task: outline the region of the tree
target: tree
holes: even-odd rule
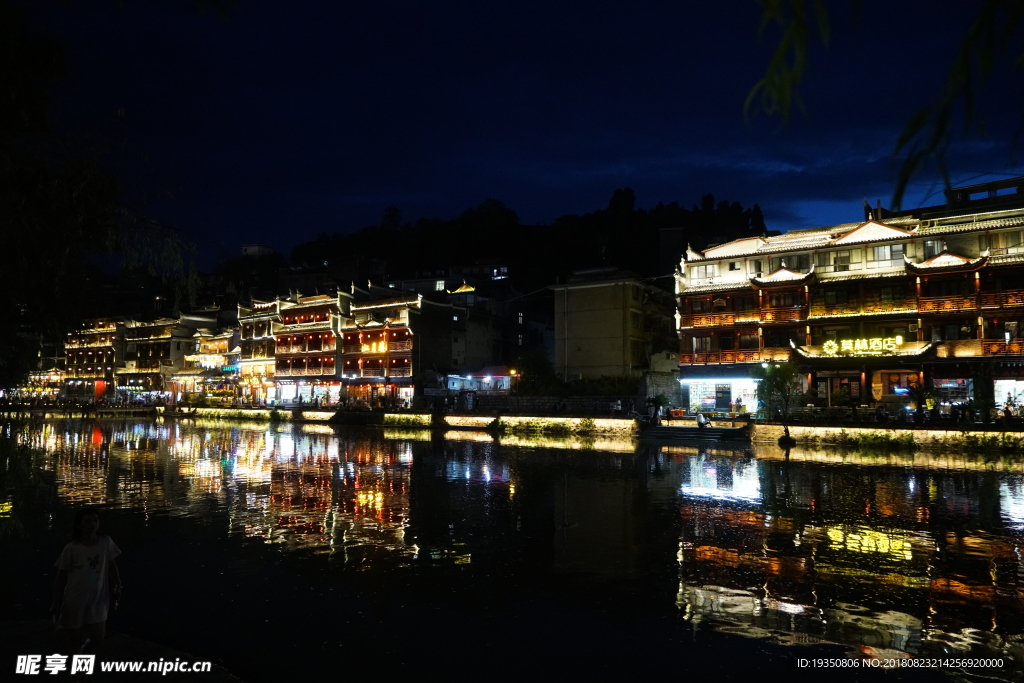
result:
[[[757,398],[767,418],[777,416],[783,426],[784,435],[780,440],[780,444],[793,442],[789,432],[790,413],[797,390],[800,373],[799,367],[792,362],[785,363],[764,363],[752,369],[751,374],[753,378],[759,380],[757,387]]]
[[[1004,62],[1019,67],[1024,63],[1024,4],[1016,0],[984,0],[978,3],[974,20],[968,26],[941,92],[907,121],[895,144],[893,156],[902,157],[892,200],[893,208],[898,210],[910,180],[933,160],[947,187],[951,187],[946,158],[953,135],[952,128],[961,110],[964,121],[963,133],[984,129],[984,123],[978,115],[976,100],[980,87],[988,81],[998,66]],[[825,0],[761,0],[762,11],[760,34],[773,25],[779,32],[779,38],[764,75],[749,91],[744,108],[748,117],[755,109],[788,120],[793,108],[803,109],[798,90],[808,66],[808,51],[814,34],[826,48],[831,38],[831,18]],[[855,15],[859,2],[851,0]]]
[[[93,313],[88,306],[96,299],[92,284],[114,265],[160,275],[178,282],[177,294],[184,297],[194,296],[197,279],[191,261],[192,250],[171,227],[131,212],[120,202],[117,179],[102,166],[95,151],[71,144],[54,134],[46,111],[51,87],[66,68],[64,51],[54,42],[27,33],[21,11],[0,0],[0,140],[0,223],[4,237],[0,289],[0,386],[10,386],[21,381],[32,366],[42,339],[61,339],[65,331]]]

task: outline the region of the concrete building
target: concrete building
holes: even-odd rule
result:
[[[612,268],[574,272],[567,283],[551,286],[554,293],[554,364],[556,373],[566,381],[607,377],[638,377],[646,371],[672,372],[678,365],[676,345],[672,322],[674,311],[670,294],[630,272]]]

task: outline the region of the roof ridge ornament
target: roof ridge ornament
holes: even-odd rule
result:
[[[704,258],[703,254],[692,249],[692,245],[688,242],[685,257],[686,261],[702,260]]]

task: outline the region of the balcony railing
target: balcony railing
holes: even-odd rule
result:
[[[361,352],[361,345],[357,344],[347,344],[343,346],[343,353],[348,354],[355,354]]]
[[[1024,306],[1024,291],[1020,290],[1012,290],[1000,292],[986,292],[980,294],[980,304],[982,308],[991,308],[1013,306]]]
[[[982,350],[984,355],[1024,355],[1024,342],[1017,340],[1007,342],[1003,340],[981,340]]]
[[[919,312],[938,312],[968,310],[976,308],[976,301],[974,296],[946,296],[944,297],[922,297],[919,301]]]
[[[334,367],[310,368],[283,368],[277,367],[275,371],[276,376],[306,376],[335,375]]]
[[[708,364],[731,363],[751,363],[773,361],[787,361],[790,356],[790,348],[766,348],[762,349],[743,349],[713,352],[680,354],[680,364]]]
[[[810,309],[810,317],[824,317],[842,315],[858,314],[862,311],[859,304],[852,303],[844,304],[836,304],[812,303]]]
[[[983,355],[983,347],[982,340],[974,339],[968,339],[966,340],[951,340],[943,342],[937,344],[936,351],[936,356],[940,358],[955,357],[971,357]]]
[[[388,342],[388,351],[403,351],[412,349],[412,340],[403,340],[401,341],[394,341]]]
[[[388,377],[411,377],[411,368],[404,367],[402,368],[388,368]]]
[[[385,377],[385,368],[364,368],[360,370],[360,377]]]
[[[863,308],[863,313],[880,313],[903,312],[913,312],[917,311],[917,301],[912,297],[907,299],[892,301],[877,301],[866,303]]]
[[[762,309],[760,318],[761,322],[775,322],[798,321],[803,319],[804,309],[801,307],[788,307],[784,308],[768,308]]]

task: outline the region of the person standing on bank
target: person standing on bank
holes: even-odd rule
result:
[[[108,536],[97,534],[99,519],[97,509],[85,507],[77,511],[74,518],[72,539],[64,548],[55,565],[58,571],[54,587],[51,611],[55,616],[57,627],[68,631],[73,653],[80,654],[87,641],[95,648],[101,644],[105,636],[105,625],[110,604],[117,608],[121,592],[121,578],[115,559],[121,552]]]

